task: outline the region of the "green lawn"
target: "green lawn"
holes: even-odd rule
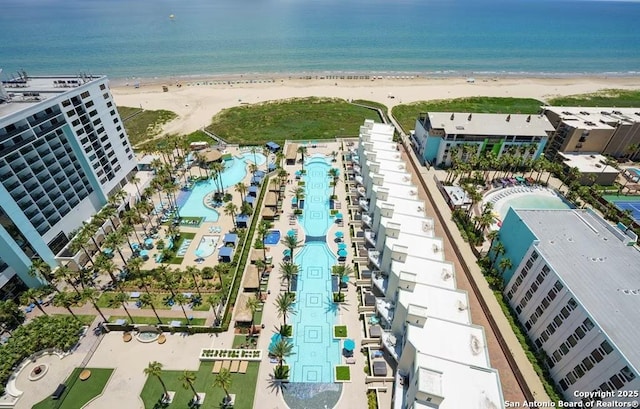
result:
[[[82,370],[82,368],[76,368],[65,382],[67,389],[60,400],[54,401],[49,397],[32,407],[35,409],[76,409],[82,407],[92,399],[102,393],[114,369],[94,368],[88,368],[91,372],[90,378],[85,381],[81,381],[77,378]]]
[[[253,402],[257,381],[259,362],[249,362],[246,374],[231,373],[232,383],[229,392],[236,395],[234,409],[249,409],[253,408]],[[223,390],[212,385],[217,374],[212,374],[213,362],[202,362],[196,374],[197,379],[194,383],[196,391],[207,393],[203,407],[218,408],[223,399],[224,395]],[[162,378],[169,391],[176,391],[173,403],[166,408],[188,408],[188,402],[194,397],[191,390],[184,389],[179,379],[184,371],[163,371]],[[163,392],[162,386],[157,378],[151,377],[146,380],[141,396],[146,408],[154,408]]]
[[[335,367],[336,373],[336,380],[341,381],[349,381],[350,379],[350,367],[348,366],[337,366]]]
[[[594,93],[574,95],[554,98],[548,101],[549,105],[562,106],[584,106],[595,107],[599,106],[604,107],[636,107],[640,106],[640,91],[636,91],[615,89],[605,89]]]
[[[158,324],[158,319],[154,316],[146,317],[135,316],[135,314],[131,314],[135,324],[141,324],[154,325]],[[168,324],[172,321],[179,321],[183,324],[187,323],[187,319],[174,317],[164,317],[160,314],[159,314],[163,324]],[[189,325],[196,325],[201,326],[205,324],[206,319],[202,318],[194,318],[188,322]],[[121,316],[113,316],[109,317],[109,322],[114,322],[119,319],[123,319],[129,321],[129,317],[125,315]],[[189,315],[189,311],[187,309],[187,315]]]
[[[534,114],[538,113],[543,102],[534,99],[526,98],[477,97],[471,97],[469,98],[464,98],[444,100],[422,101],[409,104],[398,105],[392,109],[392,113],[403,128],[406,133],[415,128],[415,123],[420,113],[431,112],[462,112],[485,113],[509,113]]]
[[[180,140],[186,140],[189,144],[193,142],[206,142],[212,144],[218,143],[208,135],[201,130],[197,130],[189,134],[180,136]],[[137,145],[141,149],[154,150],[158,150],[166,146],[168,140],[166,137],[162,137]]]
[[[313,97],[271,101],[258,104],[235,107],[223,110],[212,119],[212,123],[206,128],[231,143],[261,145],[269,141],[274,141],[282,145],[285,139],[296,140],[309,140],[333,138],[337,136],[358,136],[359,128],[365,119],[381,120],[375,111],[351,104],[341,99],[319,98]]]
[[[161,126],[166,123],[177,117],[174,112],[165,110],[142,110],[142,112],[126,120],[124,119],[141,110],[137,108],[125,107],[118,107],[118,111],[122,119],[131,143],[134,146],[157,135],[161,132]]]
[[[346,338],[347,336],[347,329],[346,325],[337,325],[339,326],[334,326],[334,337],[337,338]]]

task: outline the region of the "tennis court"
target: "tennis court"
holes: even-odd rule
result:
[[[630,210],[632,217],[635,221],[640,222],[640,196],[603,196],[606,200],[612,203],[621,210]]]

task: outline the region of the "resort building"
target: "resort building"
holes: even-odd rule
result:
[[[614,184],[620,171],[616,168],[608,164],[608,159],[602,155],[597,153],[589,154],[565,153],[558,153],[558,157],[564,165],[566,170],[574,168],[578,170],[580,177],[579,182],[583,185],[591,185],[596,184],[606,186],[610,186]]]
[[[638,279],[640,252],[636,244],[637,237],[633,233],[608,224],[605,220],[590,210],[515,210],[510,208],[499,232],[499,240],[506,251],[497,257],[494,264],[499,266],[502,259],[509,259],[512,266],[503,270],[504,293],[533,344],[547,355],[548,370],[568,401],[580,401],[581,397],[575,393],[593,392],[592,397],[610,402],[632,400],[636,398],[616,394],[615,391],[637,390],[640,385],[640,354],[636,343],[640,336],[640,283]]]
[[[450,166],[455,153],[462,161],[471,156],[480,156],[491,152],[497,157],[509,153],[527,159],[536,159],[541,155],[549,138],[554,132],[553,126],[544,115],[456,113],[446,112],[421,113],[416,121],[415,129],[411,136],[411,142],[418,156],[423,162],[438,166]],[[463,147],[470,147],[463,151]]]
[[[545,154],[552,159],[560,153],[594,152],[618,158],[628,158],[636,161],[640,156],[640,108],[562,107],[543,106],[542,110],[556,130],[550,139]]]
[[[25,73],[18,78],[3,82],[0,91],[0,195],[0,247],[2,251],[0,266],[0,296],[12,296],[16,287],[41,285],[40,281],[28,273],[33,258],[39,257],[52,267],[57,265],[56,258],[69,242],[71,233],[103,207],[111,195],[122,188],[130,174],[136,170],[136,162],[132,149],[108,87],[108,80],[105,76],[27,77]]]
[[[498,373],[490,365],[483,328],[473,325],[468,308],[468,294],[457,289],[453,264],[444,260],[443,241],[434,235],[434,221],[425,214],[425,203],[417,197],[417,187],[413,184],[393,141],[393,127],[366,121],[360,131],[361,142],[357,153],[352,154],[358,162],[353,167],[355,185],[352,197],[358,197],[363,231],[360,255],[366,254],[366,259],[361,259],[359,270],[370,272],[371,282],[359,281],[366,294],[369,290],[375,297],[375,302],[364,306],[374,312],[373,321],[381,331],[377,336],[371,327],[369,337],[379,338],[380,346],[386,350],[395,362],[393,408],[428,407],[450,408],[471,407],[503,407],[502,391]]]

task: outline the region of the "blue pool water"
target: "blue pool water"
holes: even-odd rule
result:
[[[306,202],[304,214],[301,223],[305,231],[307,241],[303,248],[294,254],[296,263],[301,267],[298,277],[295,310],[292,320],[294,331],[293,341],[295,354],[287,360],[291,366],[291,381],[298,383],[332,383],[334,366],[340,364],[340,342],[333,339],[333,326],[336,320],[338,310],[333,302],[331,272],[331,267],[336,263],[336,259],[327,245],[325,237],[330,224],[329,213],[329,198],[331,191],[327,174],[330,166],[325,157],[314,157],[309,160],[305,167],[307,171],[305,192]]]
[[[281,235],[279,230],[271,230],[267,235],[264,240],[264,244],[267,245],[274,245],[279,243]]]
[[[191,217],[205,217],[205,221],[212,222],[216,222],[219,218],[219,213],[212,209],[207,208],[204,204],[204,197],[216,189],[216,185],[213,180],[199,182],[194,185],[191,191],[181,191],[178,196],[177,202],[180,207],[180,215]],[[254,157],[258,167],[266,162],[266,157],[261,153],[245,153],[238,157],[233,157],[232,160],[225,161],[225,169],[222,173],[221,177],[222,183],[225,189],[240,182],[246,177],[248,170],[248,165],[254,162]],[[192,174],[197,175],[195,171]]]
[[[634,173],[638,176],[640,176],[640,169],[634,168],[628,168],[628,170]]]
[[[538,195],[534,193],[531,193],[527,196],[523,196],[506,199],[506,204],[499,209],[500,216],[503,221],[506,216],[506,214],[510,208],[527,210],[532,209],[569,209],[570,207],[563,199],[557,196],[548,196]]]

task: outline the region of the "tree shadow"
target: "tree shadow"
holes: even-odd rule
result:
[[[280,379],[276,379],[272,372],[269,376],[268,385],[268,389],[277,394],[275,395],[282,394],[283,394],[286,389],[287,389],[288,383]]]

